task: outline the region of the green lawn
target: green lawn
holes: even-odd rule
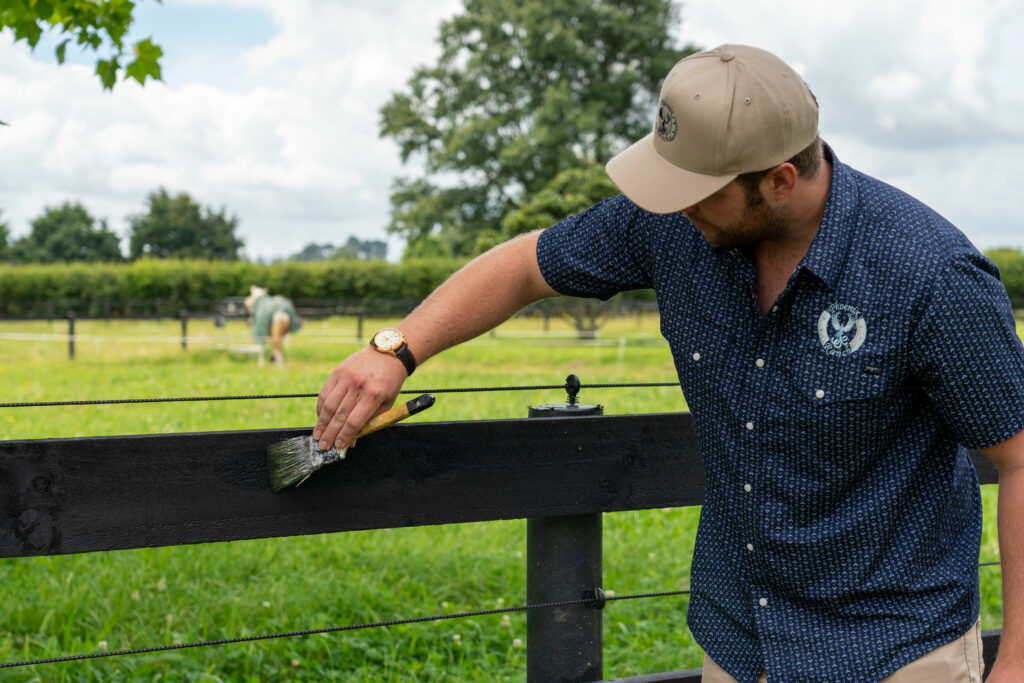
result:
[[[374,531],[42,558],[0,560],[0,662],[484,609],[525,603],[525,521]],[[78,321],[75,361],[67,359],[67,343],[44,338],[66,333],[66,322],[0,323],[0,377],[5,401],[28,401],[317,392],[334,364],[359,347],[352,318],[312,321],[288,342],[286,370],[259,369],[252,357],[232,348],[249,343],[245,326],[237,322],[219,330],[209,321],[191,322],[189,350],[180,349],[178,321],[145,323]],[[525,615],[520,613],[8,670],[0,678],[16,681],[284,681],[288,680],[459,681],[523,680],[525,668]],[[409,389],[560,384],[573,371],[586,383],[676,381],[669,351],[658,335],[656,316],[609,321],[598,344],[577,344],[568,325],[555,320],[545,336],[539,320],[512,320],[496,332],[427,362],[408,384]],[[0,439],[12,439],[311,426],[315,418],[313,398],[114,406],[0,409]],[[619,595],[686,588],[699,509],[691,508],[607,514],[604,518],[604,586]],[[609,678],[700,666],[700,652],[685,627],[686,597],[610,602],[604,613],[604,670]],[[436,406],[413,420],[457,420],[524,417],[529,405],[564,402],[564,391],[439,394]],[[604,404],[606,414],[676,411],[686,409],[678,388],[583,390],[581,402]],[[1002,623],[998,567],[982,568],[982,626],[990,629]],[[997,559],[994,487],[986,487],[982,559]],[[365,321],[365,334],[394,320]]]

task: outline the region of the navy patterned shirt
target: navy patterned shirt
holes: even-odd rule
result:
[[[693,415],[707,480],[693,560],[688,621],[692,634],[712,659],[742,683],[753,683],[764,669],[769,681],[875,681],[965,633],[979,616],[978,561],[982,515],[978,480],[966,449],[996,445],[1024,429],[1024,353],[997,269],[952,225],[914,198],[842,164],[825,148],[834,168],[824,216],[814,241],[771,310],[763,315],[757,305],[755,264],[747,250],[715,248],[682,214],[650,214],[619,195],[543,231],[537,252],[542,274],[562,294],[603,298],[627,289],[654,288],[684,396]]]

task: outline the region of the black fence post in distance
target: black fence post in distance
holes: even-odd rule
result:
[[[68,345],[69,359],[73,360],[75,356],[75,344],[74,340],[75,334],[75,314],[73,310],[69,310],[67,313],[68,325],[68,339],[69,347]]]
[[[188,315],[188,311],[184,309],[180,309],[181,329],[181,344],[182,350],[187,350],[187,337]]]
[[[527,604],[535,604],[593,597],[602,584],[602,518],[600,513],[580,514],[527,519]],[[602,642],[602,610],[583,604],[537,610],[527,612],[527,683],[545,683],[549,681],[600,681],[603,677]],[[534,406],[529,408],[529,417],[564,417],[603,414],[603,405],[577,405],[576,394],[579,390],[579,379],[575,374],[567,378],[568,404]]]

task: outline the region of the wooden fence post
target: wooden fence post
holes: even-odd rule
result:
[[[75,346],[74,342],[75,332],[75,314],[73,310],[69,310],[67,313],[68,325],[68,347],[69,359],[74,359],[75,355]]]
[[[530,518],[527,522],[527,604],[536,604],[595,597],[602,584],[602,513],[583,514]],[[603,677],[602,644],[602,611],[598,608],[581,604],[530,611],[527,615],[527,683],[541,683],[551,681],[600,681]],[[567,380],[570,404],[537,406],[529,408],[529,417],[567,417],[604,414],[601,405],[577,405],[574,398],[579,389],[579,378],[571,374]]]

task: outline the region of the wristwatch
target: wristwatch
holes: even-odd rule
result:
[[[395,356],[404,364],[407,371],[407,376],[411,376],[416,367],[416,360],[411,352],[401,331],[395,328],[384,328],[375,333],[370,341],[370,346],[379,352]]]

